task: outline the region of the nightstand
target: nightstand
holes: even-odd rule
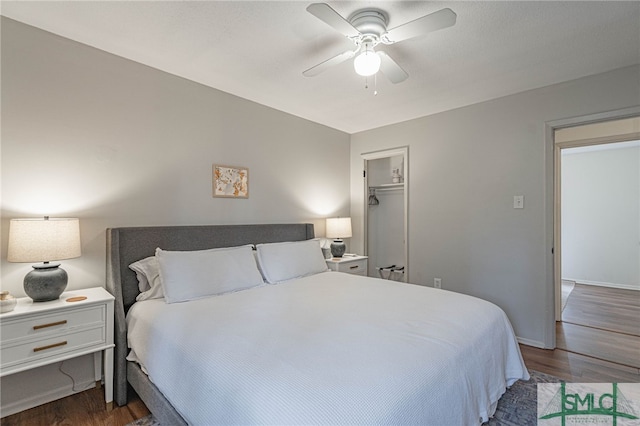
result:
[[[334,258],[326,259],[327,266],[334,271],[349,273],[350,274],[366,276],[367,274],[368,256],[350,255],[345,255],[341,258]]]
[[[107,410],[112,409],[113,393],[113,331],[114,297],[103,288],[97,287],[63,293],[58,300],[34,303],[29,297],[19,298],[14,310],[0,315],[0,377],[92,353],[94,354],[95,370],[95,379],[98,383],[102,377],[101,359],[103,360],[105,397]]]

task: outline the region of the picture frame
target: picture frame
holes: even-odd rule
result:
[[[244,167],[221,165],[213,164],[213,197],[232,198],[236,198],[245,199],[249,197],[249,169]]]

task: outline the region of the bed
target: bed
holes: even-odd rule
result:
[[[107,287],[116,298],[115,403],[125,405],[130,384],[161,424],[480,424],[493,414],[499,398],[514,381],[529,378],[510,324],[503,311],[491,303],[465,295],[413,285],[326,270],[311,224],[195,226],[119,228],[107,229]],[[162,266],[164,297],[137,301],[141,288],[138,275],[128,266],[153,257]],[[215,269],[220,292],[209,295],[201,284],[186,284],[183,280],[200,283],[197,273],[208,275]],[[227,281],[251,282],[253,284],[226,288]],[[216,272],[230,264],[237,265],[224,274]],[[258,263],[259,284],[250,262]]]

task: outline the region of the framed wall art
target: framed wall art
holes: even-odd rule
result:
[[[232,166],[218,165],[213,164],[213,197],[240,198],[248,198],[249,194],[249,168]]]

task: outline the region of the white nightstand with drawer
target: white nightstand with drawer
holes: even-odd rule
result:
[[[326,259],[327,266],[332,270],[335,271],[348,273],[356,275],[360,275],[367,276],[368,256],[352,255],[345,255],[341,258],[332,258]]]
[[[14,310],[0,315],[0,377],[92,353],[95,359],[95,381],[100,381],[102,377],[101,361],[103,359],[106,409],[112,409],[113,393],[113,331],[114,297],[102,287],[64,292],[58,300],[34,303],[29,297],[19,298]]]

